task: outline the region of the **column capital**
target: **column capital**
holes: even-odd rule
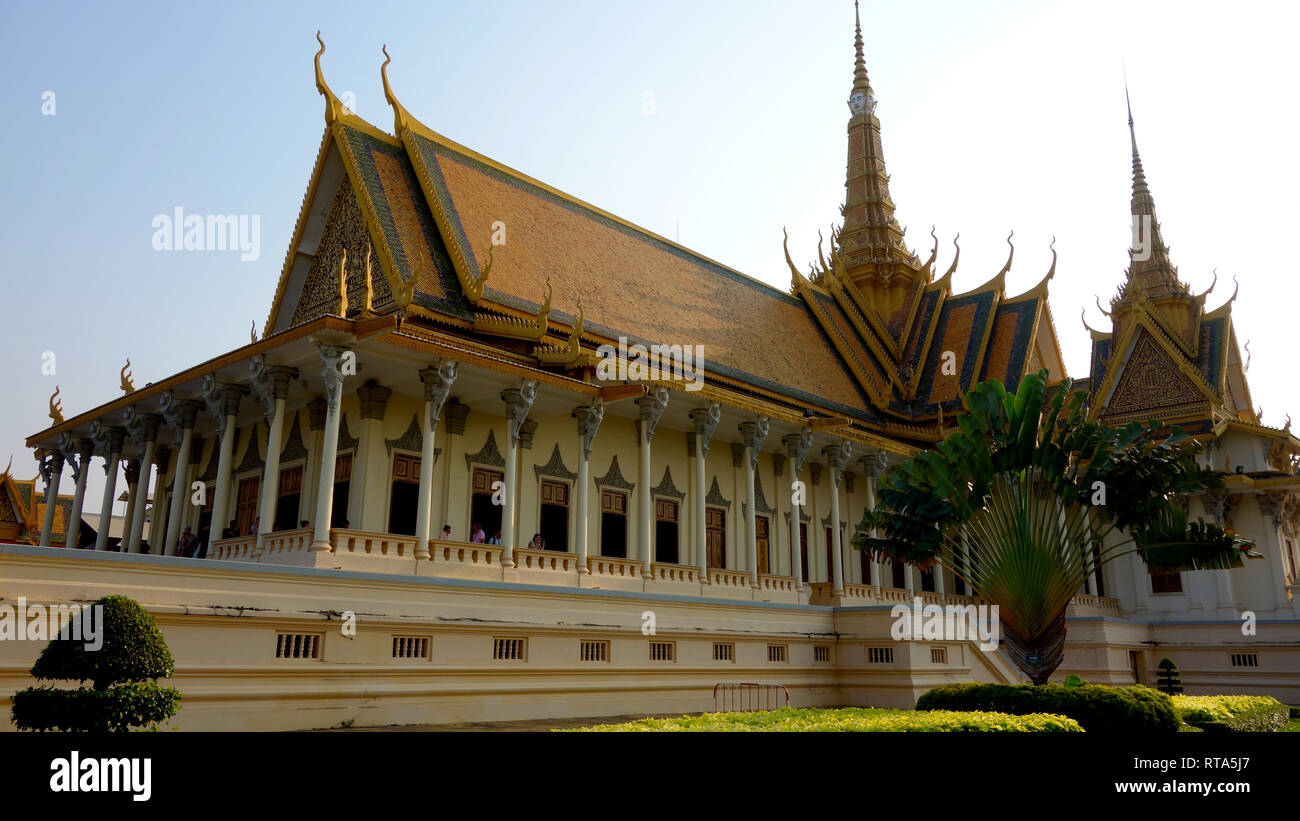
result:
[[[519,433],[520,446],[526,450],[531,450],[534,443],[535,434],[539,424],[535,419],[527,418],[520,424]]]
[[[145,444],[156,441],[158,433],[163,421],[162,417],[156,414],[140,412],[135,405],[127,407],[124,413],[124,424],[132,439],[143,448]]]
[[[582,442],[583,458],[589,460],[592,450],[592,443],[603,419],[605,408],[604,402],[597,398],[593,404],[580,406],[573,409],[571,415],[577,422],[578,433]]]
[[[843,440],[838,440],[822,449],[837,486],[842,472],[850,462],[851,452],[851,443]]]
[[[704,408],[697,408],[690,411],[689,415],[694,424],[696,439],[696,445],[702,455],[707,455],[712,438],[720,421],[721,406],[719,402],[714,401]]]
[[[446,414],[446,430],[449,435],[463,435],[465,430],[470,409],[468,405],[463,404],[453,397],[448,400],[444,407]]]
[[[889,454],[881,449],[876,451],[867,453],[858,458],[858,462],[863,466],[863,470],[869,481],[873,482],[888,469],[888,462]]]
[[[786,455],[790,459],[792,475],[796,477],[801,472],[803,465],[812,446],[813,435],[810,428],[805,428],[796,433],[787,434],[781,438],[786,447]]]
[[[458,364],[455,360],[440,358],[434,360],[430,366],[419,371],[419,376],[424,386],[424,394],[426,402],[431,402],[430,431],[435,430],[443,407],[449,397],[451,389],[458,375]]]
[[[169,390],[163,392],[160,398],[160,412],[167,426],[172,432],[177,442],[181,439],[185,430],[192,430],[195,425],[198,413],[202,406],[200,402],[189,399],[177,399],[173,391]]]
[[[315,397],[308,401],[306,406],[308,411],[309,421],[308,420],[309,431],[314,432],[323,430],[325,423],[328,403],[324,397]]]
[[[268,417],[273,413],[276,400],[286,399],[289,383],[300,376],[296,367],[269,364],[262,353],[250,358],[250,374],[252,385],[265,406],[265,412]]]
[[[502,400],[506,405],[506,413],[508,424],[508,435],[512,443],[519,443],[520,429],[532,406],[536,396],[537,381],[524,379],[519,388],[508,388],[503,390],[500,395]]]
[[[772,453],[772,459],[774,476],[777,478],[783,477],[784,473],[784,468],[787,457],[785,454],[779,453]]]
[[[60,450],[54,449],[40,450],[38,454],[40,474],[47,488],[51,487],[55,476],[61,475],[64,465],[64,455]]]
[[[327,409],[334,412],[338,409],[344,377],[342,365],[352,353],[351,349],[340,344],[319,340],[314,340],[323,363],[322,376],[326,393]]]
[[[361,420],[383,420],[388,402],[392,394],[392,390],[379,384],[376,380],[370,379],[356,389],[356,393],[359,400]]]
[[[738,429],[745,447],[750,450],[751,468],[756,468],[759,450],[762,446],[768,434],[769,428],[769,418],[765,416],[760,416],[753,420],[740,423]]]
[[[203,376],[203,385],[201,391],[208,413],[217,423],[219,435],[224,433],[226,417],[237,415],[241,399],[250,391],[246,386],[219,382],[213,373]]]
[[[1256,500],[1262,514],[1267,518],[1272,520],[1274,526],[1280,526],[1285,518],[1284,511],[1289,491],[1268,491],[1256,494]]]
[[[655,429],[665,410],[669,399],[669,392],[668,388],[660,386],[651,388],[647,395],[635,400],[639,410],[638,419],[641,426],[641,434],[647,442],[652,441]]]
[[[128,485],[138,484],[140,474],[141,464],[139,458],[134,458],[127,461],[124,470],[125,475]]]
[[[115,453],[120,454],[126,437],[126,430],[122,427],[105,425],[99,420],[93,420],[91,424],[91,438],[98,454],[107,460]]]

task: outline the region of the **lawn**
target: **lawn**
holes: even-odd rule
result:
[[[1056,715],[1038,714],[1016,716],[1000,713],[935,711],[919,712],[911,710],[867,708],[813,709],[782,708],[777,710],[756,712],[707,713],[702,715],[663,719],[650,718],[618,724],[600,725],[572,730],[557,730],[576,732],[1083,732],[1075,720]]]

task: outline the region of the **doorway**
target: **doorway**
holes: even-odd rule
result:
[[[503,506],[494,502],[495,488],[502,488],[504,473],[483,468],[475,468],[473,472],[469,539],[472,539],[473,525],[478,524],[484,532],[486,541],[491,539],[501,532]]]

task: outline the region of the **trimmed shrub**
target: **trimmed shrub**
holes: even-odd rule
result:
[[[172,676],[175,663],[152,615],[130,598],[115,595],[102,598],[77,618],[92,619],[97,606],[102,607],[102,621],[97,625],[102,644],[97,650],[88,650],[83,641],[69,640],[71,626],[42,650],[30,673],[40,681],[91,681],[93,686],[71,689],[48,686],[28,688],[13,694],[11,712],[14,725],[20,730],[101,731],[121,732],[134,727],[154,725],[173,716],[179,708],[180,692],[173,688],[159,688],[154,679]]]
[[[126,732],[132,727],[153,725],[170,718],[178,709],[181,694],[173,688],[159,688],[154,682],[131,682],[104,689],[80,688],[67,690],[51,687],[29,688],[14,696],[12,716],[15,727],[26,730],[77,732]]]
[[[1173,704],[1183,722],[1207,732],[1275,732],[1283,730],[1290,721],[1291,708],[1268,696],[1191,696],[1179,695],[1173,697]]]
[[[111,595],[100,599],[93,604],[103,606],[103,622],[98,626],[104,642],[99,650],[91,651],[86,649],[83,642],[62,640],[51,641],[38,658],[31,671],[37,680],[62,680],[91,681],[96,689],[104,689],[118,683],[132,681],[147,681],[172,676],[174,661],[153,617],[135,601],[125,596]],[[84,619],[94,612],[93,608],[79,616]]]
[[[944,685],[928,691],[919,698],[916,708],[923,711],[944,710],[1001,712],[1015,715],[1056,714],[1075,719],[1087,732],[1130,732],[1153,733],[1177,732],[1181,723],[1169,696],[1140,685],[1118,688],[1089,684],[1066,688],[1058,684],[1036,685],[1012,685],[966,683]]]
[[[576,732],[952,732],[975,733],[1025,732],[1084,732],[1073,719],[1057,715],[1014,715],[978,712],[921,712],[905,710],[847,708],[835,709],[808,709],[782,708],[773,711],[718,713],[667,719],[645,719],[620,724],[600,725],[572,730]]]

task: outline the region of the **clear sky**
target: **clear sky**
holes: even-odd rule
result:
[[[0,243],[4,284],[4,356],[0,361],[0,463],[12,452],[20,479],[36,471],[23,439],[48,425],[47,400],[58,383],[68,417],[120,395],[117,372],[128,355],[140,387],[247,342],[251,322],[264,323],[325,124],[311,69],[318,27],[328,45],[323,69],[335,93],[353,92],[358,114],[389,131],[393,122],[380,85],[381,44],[388,44],[394,90],[413,115],[454,140],[759,279],[788,288],[780,231],[788,225],[796,263],[815,257],[816,231],[837,219],[843,188],[853,32],[852,2],[450,3],[42,3],[7,0],[0,8],[0,103],[5,113],[0,167]],[[1215,308],[1241,283],[1233,314],[1239,340],[1251,340],[1250,385],[1268,425],[1300,411],[1291,315],[1300,292],[1293,232],[1300,219],[1300,160],[1295,150],[1298,8],[1295,4],[866,2],[862,11],[868,70],[877,96],[892,193],[910,245],[925,259],[937,224],[942,272],[959,230],[963,252],[955,289],[972,289],[1000,270],[1013,227],[1017,251],[1007,287],[1014,294],[1036,283],[1049,267],[1052,236],[1061,258],[1049,298],[1070,375],[1088,375],[1088,338],[1078,314],[1108,329],[1092,300],[1113,295],[1127,262],[1131,168],[1121,63],[1126,63],[1139,144],[1163,229],[1182,278],[1199,291],[1220,275],[1208,305]],[[153,218],[181,207],[186,213],[260,215],[260,259],[242,262],[237,252],[167,252],[153,249]],[[46,351],[55,353],[56,374],[41,373]],[[46,92],[54,92],[54,115],[42,114]],[[92,499],[103,478],[98,467],[91,474]]]

